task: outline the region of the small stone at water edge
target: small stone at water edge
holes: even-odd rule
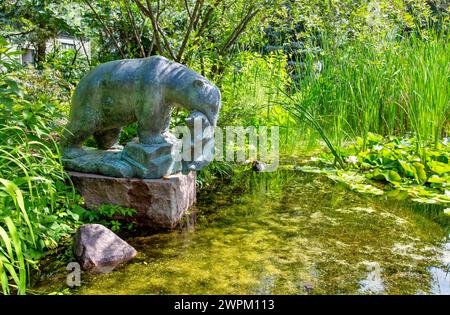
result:
[[[81,266],[85,270],[89,270],[98,273],[107,273],[111,271],[120,264],[128,261],[135,257],[137,253],[135,249],[107,228],[99,224],[85,224],[80,227],[77,232],[74,239],[74,253]]]

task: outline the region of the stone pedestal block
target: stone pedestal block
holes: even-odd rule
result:
[[[173,141],[173,143],[165,143],[149,145],[133,143],[130,143],[126,145],[122,153],[122,159],[131,165],[137,177],[142,178],[160,178],[165,175],[179,173],[182,169],[181,161],[176,161],[175,157],[181,148],[181,142],[177,141]]]
[[[74,172],[68,172],[77,190],[83,197],[88,208],[93,209],[105,204],[118,205],[128,208],[132,208],[137,210],[136,216],[140,224],[154,227],[171,228],[175,227],[183,215],[196,201],[195,172],[191,172],[186,175],[179,173],[159,179],[117,178],[93,174]]]

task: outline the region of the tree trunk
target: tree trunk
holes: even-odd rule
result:
[[[46,43],[45,39],[39,39],[37,43],[36,44],[36,51],[34,59],[35,60],[35,64],[37,69],[42,69],[44,63],[46,59]]]

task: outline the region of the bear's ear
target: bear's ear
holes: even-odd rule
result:
[[[192,85],[196,88],[201,88],[205,86],[205,82],[201,80],[197,79],[193,81]]]

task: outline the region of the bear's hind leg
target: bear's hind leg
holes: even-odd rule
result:
[[[86,139],[90,136],[90,132],[78,129],[74,125],[69,123],[66,127],[63,133],[61,141],[61,150],[63,157],[71,159],[86,154],[86,151],[82,149],[82,145]]]
[[[114,128],[112,129],[98,131],[94,133],[94,138],[99,148],[104,150],[112,148],[117,149],[123,149],[123,147],[119,145],[118,146],[118,142],[122,128]]]

